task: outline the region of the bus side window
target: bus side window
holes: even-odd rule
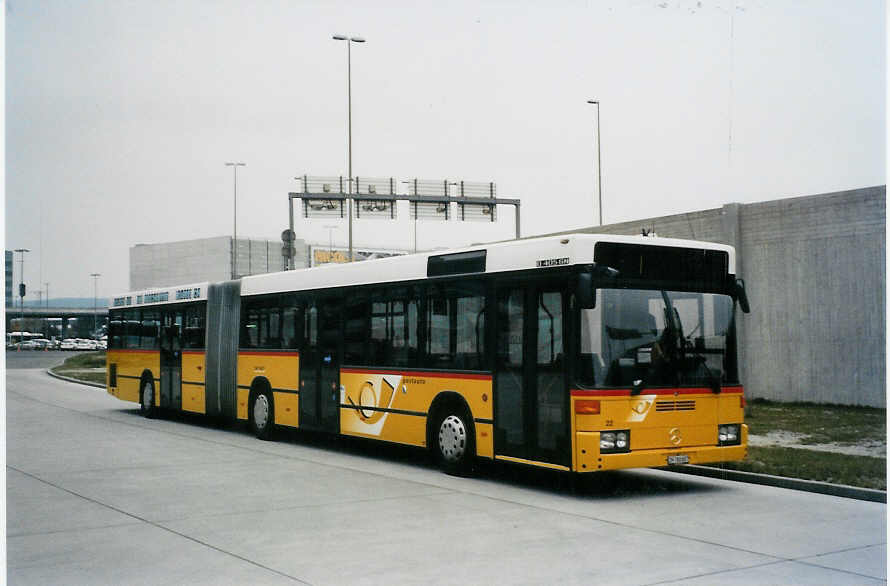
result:
[[[562,337],[562,315],[561,294],[557,292],[544,292],[539,295],[538,304],[538,339],[537,343],[538,351],[537,363],[539,367],[544,366],[558,366],[563,354]]]
[[[259,317],[258,335],[255,347],[269,349],[280,348],[280,309],[277,305],[277,299],[265,302],[263,307],[257,309]]]
[[[452,337],[449,300],[445,298],[441,286],[430,286],[428,295],[426,320],[427,326],[426,352],[427,362],[425,366],[435,368],[446,367],[451,360],[451,341]]]
[[[140,338],[140,342],[139,347],[145,349],[156,349],[158,346],[158,338],[160,326],[160,313],[155,310],[146,310],[142,311],[142,316]]]
[[[268,309],[268,332],[265,347],[278,349],[283,347],[281,332],[281,310],[276,301],[276,305]]]
[[[205,319],[206,305],[202,303],[198,305],[188,307],[185,312],[184,339],[183,346],[186,348],[204,348],[205,342]]]
[[[387,287],[371,292],[372,300],[370,304],[370,333],[368,337],[370,347],[367,360],[369,364],[409,367],[416,366],[418,354],[418,320],[419,292],[416,287]]]
[[[317,315],[317,308],[313,303],[306,311],[304,315],[304,343],[308,346],[313,347],[317,346],[317,338],[318,330],[317,326],[318,322]]]
[[[392,342],[391,347],[391,361],[393,366],[416,366],[418,351],[418,311],[419,299],[414,288],[401,291],[401,299],[390,304],[392,312],[391,317]]]
[[[244,348],[256,348],[259,340],[259,334],[260,320],[259,311],[254,301],[248,301],[245,305],[243,312],[240,340],[240,346]]]
[[[109,323],[109,339],[108,348],[113,349],[119,349],[124,348],[124,339],[126,332],[125,327],[125,323],[123,320],[123,314],[120,312],[111,312],[111,319]]]
[[[470,281],[458,284],[430,287],[427,306],[427,334],[426,347],[428,355],[428,367],[439,368],[451,368],[463,370],[480,370],[485,368],[486,363],[485,340],[485,298],[482,283]]]
[[[300,347],[299,336],[302,332],[302,314],[301,307],[297,305],[296,297],[291,296],[284,297],[282,316],[282,347],[289,349],[296,349]]]
[[[124,348],[135,349],[140,347],[140,339],[142,326],[141,322],[140,311],[139,309],[134,309],[130,310],[127,310],[124,315],[126,332]]]
[[[368,362],[373,365],[383,365],[388,363],[387,359],[388,351],[387,347],[390,342],[388,302],[384,299],[371,301],[370,328],[368,355]]]
[[[344,298],[344,316],[345,320],[344,343],[344,363],[355,365],[372,365],[365,347],[369,338],[368,331],[369,324],[368,320],[369,302],[367,295],[363,292],[359,291]]]

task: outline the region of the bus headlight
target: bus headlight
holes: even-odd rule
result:
[[[619,430],[619,431],[600,432],[600,453],[620,453],[629,451],[629,430]]]
[[[740,445],[740,424],[726,424],[718,426],[718,445],[724,446],[727,445]]]

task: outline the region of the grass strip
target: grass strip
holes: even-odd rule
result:
[[[745,420],[753,434],[765,435],[771,432],[792,432],[803,436],[798,440],[802,444],[811,444],[834,443],[842,445],[858,445],[864,442],[877,442],[882,443],[886,441],[886,410],[876,408],[805,403],[779,403],[762,400],[754,400],[747,406]]]
[[[83,369],[100,368],[105,368],[106,364],[105,351],[76,354],[66,359],[63,364],[52,368],[52,372],[59,375],[83,381],[104,384],[106,381],[106,374],[104,370],[101,372],[84,372]]]
[[[856,456],[798,448],[776,447],[759,447],[749,446],[746,461],[730,462],[712,466],[719,468],[839,484],[871,489],[886,490],[886,458],[863,456]]]

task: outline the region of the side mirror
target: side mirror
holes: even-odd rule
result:
[[[746,294],[745,283],[743,279],[736,279],[736,297],[739,303],[740,307],[744,313],[750,313],[750,308],[748,299]]]
[[[576,297],[580,308],[585,309],[591,309],[595,307],[596,303],[596,297],[593,289],[592,280],[592,275],[586,272],[578,274]]]
[[[578,276],[576,295],[580,308],[585,309],[591,309],[596,307],[596,297],[593,284],[594,276],[599,282],[605,279],[615,279],[618,275],[620,271],[605,265],[595,265],[591,272],[582,272]]]

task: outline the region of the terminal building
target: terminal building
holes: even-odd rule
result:
[[[140,290],[157,287],[205,281],[216,282],[232,279],[232,255],[235,250],[235,265],[238,277],[284,270],[286,265],[281,242],[267,239],[239,238],[235,247],[231,236],[216,237],[154,244],[138,244],[130,248],[130,290]],[[306,266],[305,242],[299,240],[294,242],[296,266]]]
[[[153,244],[138,244],[130,248],[130,291],[197,282],[218,282],[232,279],[233,238],[229,236]],[[281,271],[287,268],[287,245],[279,240],[238,238],[235,271],[239,277]],[[309,244],[305,240],[297,239],[290,245],[294,247],[294,268],[303,268],[325,264],[348,262],[348,250],[344,248]],[[407,253],[399,250],[357,248],[352,251],[356,262]]]
[[[5,306],[9,307],[13,305],[13,251],[5,250]]]

